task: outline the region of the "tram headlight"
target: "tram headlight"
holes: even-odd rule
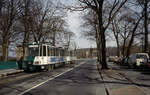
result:
[[[40,61],[36,61],[35,63],[36,65],[40,64]]]
[[[30,62],[28,62],[28,64],[33,64]]]

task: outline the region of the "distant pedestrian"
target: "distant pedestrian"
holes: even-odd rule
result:
[[[18,60],[17,64],[18,62],[18,69],[20,69],[21,71],[22,67],[22,63],[23,57],[22,57]]]

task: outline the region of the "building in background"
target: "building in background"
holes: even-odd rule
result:
[[[80,49],[76,49],[75,51],[75,55],[76,53],[77,58],[96,58],[97,56],[97,49],[95,48],[84,48]]]

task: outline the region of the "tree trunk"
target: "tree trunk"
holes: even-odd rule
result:
[[[9,47],[8,41],[4,41],[2,45],[2,51],[3,49],[2,53],[3,61],[8,61],[8,45]]]
[[[120,57],[120,47],[119,43],[118,38],[116,35],[115,37],[117,45],[117,56]]]
[[[132,31],[132,34],[131,39],[128,46],[127,51],[126,57],[128,57],[130,53],[130,50],[134,41],[135,33],[137,28],[140,21],[143,17],[140,17],[136,23]]]
[[[24,22],[24,30],[25,28],[24,35],[24,39],[22,44],[23,52],[23,59],[25,59],[26,54],[25,56],[26,52],[25,48],[26,46],[26,45],[29,41],[29,22],[28,24],[29,20],[28,22],[29,14],[29,8],[30,0],[25,0],[24,3],[25,1],[25,5],[24,16],[24,20],[23,18]]]
[[[117,43],[117,56],[120,57],[120,47]]]
[[[128,46],[127,50],[127,54],[126,56],[127,58],[130,54],[130,50],[134,41],[135,30],[134,32],[133,30],[132,34],[131,39]]]
[[[120,47],[119,43],[118,38],[116,35],[115,37],[117,45],[117,56],[120,57]]]
[[[115,21],[112,21],[112,30],[117,44],[117,56],[120,57],[120,51],[119,38],[119,32],[120,32],[118,28],[118,24],[114,23],[117,21],[113,20]]]
[[[99,38],[100,39],[99,35],[100,36],[98,33],[100,32],[98,27],[95,25],[96,35],[95,34],[97,48],[97,55],[98,59],[97,57],[97,62],[101,63],[101,51],[100,53],[101,50],[101,46]]]
[[[148,2],[149,1],[145,0],[144,7],[144,21],[145,35],[145,39],[144,52],[148,52],[148,17],[147,10]]]
[[[96,37],[97,50],[97,55],[98,59],[97,60],[100,64],[101,62],[101,51],[100,53],[101,49],[101,44],[100,46],[99,41]]]
[[[106,60],[106,44],[105,33],[105,29],[103,25],[103,6],[104,0],[101,0],[99,4],[99,10],[97,12],[98,14],[99,26],[100,33],[97,33],[100,35],[97,37],[100,37],[101,47],[101,51],[102,61],[101,59],[102,63],[101,61],[102,67],[102,69],[108,69],[108,66]]]
[[[101,37],[101,42],[102,48],[101,46],[101,51],[102,55],[101,53],[102,57],[102,69],[108,69],[107,63],[106,60],[106,45],[105,32],[104,28],[100,30],[102,31],[100,33]]]
[[[56,44],[56,32],[54,30],[53,32],[52,45],[55,46]]]
[[[22,51],[23,49],[22,54],[24,60],[25,58],[25,42],[23,42],[22,47]],[[21,59],[21,56],[20,57]]]
[[[126,44],[126,40],[125,38],[123,42],[122,53],[123,57],[125,57],[125,52]]]
[[[29,44],[29,32],[27,28],[25,28],[26,33],[25,31],[24,36],[24,38],[22,46],[23,50],[23,59],[25,59],[26,53],[26,49],[25,48],[27,44],[28,42]],[[20,58],[21,58],[21,57],[20,56]]]

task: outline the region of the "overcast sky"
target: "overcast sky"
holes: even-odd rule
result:
[[[81,35],[82,29],[80,25],[81,25],[83,21],[81,17],[81,12],[77,11],[73,12],[69,12],[69,10],[67,15],[68,15],[66,18],[66,20],[69,26],[69,30],[70,30],[76,34],[76,38],[75,36],[74,40],[77,44],[79,48],[85,48],[96,47],[96,46],[95,42],[90,41],[85,38],[81,37]],[[75,2],[75,0],[59,0],[65,4],[68,4],[73,5]],[[115,40],[109,39],[108,40],[110,41],[107,42],[107,46],[114,46],[117,44],[113,41]]]
[[[76,37],[75,35],[74,40],[76,42],[79,47],[80,48],[95,47],[95,42],[90,41],[85,38],[84,38],[81,36],[82,28],[81,29],[82,20],[80,16],[80,12],[68,12],[67,21],[67,22],[69,26],[69,30],[70,30],[75,33]]]

